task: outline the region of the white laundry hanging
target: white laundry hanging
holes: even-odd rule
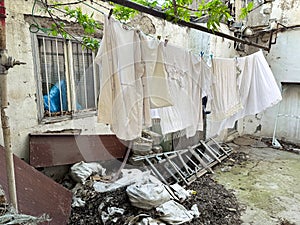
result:
[[[163,49],[163,44],[157,40],[146,37],[141,31],[130,29],[124,29],[120,23],[112,18],[108,19],[106,16],[104,26],[104,36],[98,53],[95,60],[102,68],[101,86],[98,104],[98,122],[110,124],[112,130],[118,138],[125,140],[133,140],[141,136],[143,127],[147,127],[151,126],[150,107],[155,108],[168,106],[172,105],[167,78],[167,74],[164,68]]]
[[[212,62],[212,78],[213,84],[212,82],[211,92],[209,100],[211,103],[211,118],[212,122],[221,121],[225,119],[228,118],[237,112],[242,108],[238,87],[237,78],[238,75],[236,69],[236,63],[234,59],[216,58]]]
[[[164,67],[163,49],[164,47],[162,42],[155,38],[151,38],[140,32],[141,48],[141,55],[142,61],[145,67],[144,74],[142,78],[143,82],[144,96],[144,125],[151,126],[151,121],[150,108],[159,108],[173,105],[170,94],[169,86],[168,85],[167,74]]]
[[[101,89],[98,104],[98,122],[110,124],[112,131],[116,134],[118,138],[125,140],[133,140],[141,135],[143,120],[143,93],[142,76],[144,72],[144,68],[141,62],[141,54],[139,36],[135,30],[125,30],[120,23],[112,18],[109,19],[105,16],[104,29],[104,34],[99,51],[95,59],[96,63],[100,64],[102,68],[102,74]]]
[[[165,67],[168,75],[168,79],[172,100],[174,104],[173,106],[161,108],[152,111],[151,114],[156,117],[160,117],[160,123],[163,136],[166,134],[183,130],[187,137],[191,137],[195,135],[197,130],[203,130],[203,125],[201,95],[201,86],[203,86],[204,81],[202,78],[202,73],[208,73],[209,69],[198,57],[185,50],[168,44],[164,50]]]
[[[277,84],[273,74],[261,50],[255,53],[244,57],[240,57],[236,58],[237,62],[237,67],[239,68],[240,72],[238,83],[241,101],[243,108],[233,115],[232,116],[221,121],[215,122],[209,121],[209,127],[208,136],[211,137],[215,135],[220,133],[223,129],[229,128],[233,128],[236,121],[246,116],[250,115],[254,115],[263,111],[268,108],[273,106],[282,100],[281,92]]]

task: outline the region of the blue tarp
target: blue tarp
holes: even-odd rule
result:
[[[44,102],[44,110],[47,111],[54,112],[67,111],[68,107],[67,106],[67,93],[66,84],[65,80],[61,80],[63,81],[60,81],[60,89],[59,87],[59,82],[56,83],[50,90],[49,95],[45,95],[43,96]],[[50,99],[50,111],[49,108],[49,97]],[[61,99],[60,96],[60,91],[61,89]],[[62,104],[61,104],[60,100],[62,100]],[[61,105],[62,105],[62,109],[61,110]]]

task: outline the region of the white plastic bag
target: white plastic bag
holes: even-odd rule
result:
[[[184,202],[189,196],[190,198],[190,193],[185,189],[177,183],[176,183],[172,185],[170,185],[170,186],[174,192],[174,193],[179,200],[180,202]]]
[[[128,186],[135,183],[142,181],[145,181],[145,179],[148,179],[150,175],[150,171],[141,172],[143,171],[136,169],[122,169],[122,177],[114,182],[112,183],[96,182],[93,184],[94,190],[101,193],[106,192],[113,191],[119,188]]]
[[[73,165],[71,168],[71,173],[70,171],[71,176],[76,182],[85,183],[86,179],[92,175],[92,173],[96,173],[103,176],[105,173],[106,169],[102,167],[99,163],[96,162],[86,163],[82,161]]]
[[[187,210],[184,206],[172,200],[169,201],[156,208],[156,211],[161,214],[160,219],[160,220],[164,221],[168,224],[173,224],[177,225],[178,224],[182,224],[186,222],[190,221],[194,218],[195,212]]]
[[[139,208],[146,209],[150,209],[158,206],[170,200],[170,195],[162,183],[153,183],[149,181],[149,183],[143,184],[134,184],[128,187],[127,187],[126,191],[129,197],[129,199],[132,205]]]

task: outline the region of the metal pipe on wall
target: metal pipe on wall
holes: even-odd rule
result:
[[[0,83],[1,93],[0,91],[1,97],[1,119],[5,151],[6,167],[7,179],[9,194],[10,202],[17,212],[18,210],[17,197],[15,177],[15,173],[13,155],[11,141],[11,135],[9,123],[9,118],[6,113],[9,103],[8,104],[7,79],[8,69],[13,67],[15,65],[26,64],[22,62],[16,61],[9,56],[8,57],[6,46],[6,13],[5,2],[4,0],[0,0],[0,77],[1,81]]]

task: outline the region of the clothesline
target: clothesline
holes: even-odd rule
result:
[[[236,120],[245,116],[258,113],[275,104],[281,100],[281,94],[271,71],[261,51],[246,57],[239,57],[228,59],[214,58],[210,68],[202,57],[184,49],[163,42],[145,35],[141,32],[134,29],[125,30],[120,23],[112,18],[105,17],[103,40],[95,61],[100,64],[102,69],[102,85],[98,105],[98,122],[111,124],[112,131],[121,139],[132,140],[140,136],[143,128],[151,126],[151,113],[159,117],[161,121],[162,134],[184,130],[187,137],[192,137],[199,130],[203,130],[202,105],[202,96],[207,95],[211,106],[210,127],[210,135],[219,134],[221,130],[231,127]]]

